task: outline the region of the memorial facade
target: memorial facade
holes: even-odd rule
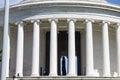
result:
[[[10,16],[8,32],[7,39],[8,37],[8,42],[6,42],[7,46],[5,49],[9,55],[7,55],[3,62],[6,62],[7,67],[6,68],[6,77],[10,80],[14,77],[15,78],[23,78],[27,77],[32,78],[38,78],[46,76],[49,80],[49,77],[57,77],[59,78],[64,76],[71,77],[78,77],[82,76],[87,77],[113,77],[117,78],[120,77],[120,20],[120,6],[114,5],[109,3],[105,0],[60,0],[62,1],[56,0],[24,0],[19,3],[11,6],[10,7]],[[0,40],[2,45],[3,29],[3,15],[4,17],[3,8],[0,11]]]

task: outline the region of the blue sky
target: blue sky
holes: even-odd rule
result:
[[[23,0],[9,0],[10,4],[14,4],[19,2]],[[4,7],[4,1],[6,0],[0,0],[0,7]]]
[[[107,0],[108,2],[120,5],[120,0]]]
[[[108,2],[120,5],[120,0],[108,0]],[[23,0],[10,0],[10,4],[14,4],[19,2]],[[4,7],[4,1],[6,0],[0,0],[0,7]]]

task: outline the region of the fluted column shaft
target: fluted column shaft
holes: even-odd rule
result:
[[[40,40],[40,36],[39,33],[40,35],[39,24],[39,20],[34,20],[33,23],[34,24],[33,29],[33,48],[32,61],[32,72],[31,76],[39,76],[39,51],[40,47],[39,49]]]
[[[68,22],[69,23],[68,30],[68,57],[69,61],[68,59],[69,63],[68,61],[69,65],[68,76],[75,76],[76,75],[75,71],[76,73],[76,69],[75,56],[75,20],[71,19],[69,19]]]
[[[94,63],[93,50],[93,38],[92,25],[92,21],[90,20],[86,20],[86,76],[94,76]]]
[[[108,27],[108,22],[103,22],[102,31],[102,35],[103,39],[102,37],[103,41],[103,76],[105,77],[109,77],[110,75],[110,59],[109,46],[109,40]]]
[[[16,76],[23,76],[23,49],[24,45],[23,47],[24,43],[24,36],[23,23],[22,22],[18,24],[18,28],[17,41],[17,50],[16,63]]]
[[[6,77],[9,77],[9,66],[10,52],[10,39],[9,26],[9,0],[5,0],[5,12],[4,21],[4,25],[3,29],[4,27],[3,40],[3,45],[2,58],[2,63],[1,76],[1,80],[6,80]]]
[[[118,24],[116,30],[116,39],[117,51],[117,67],[118,75],[120,78],[120,24]]]
[[[51,22],[50,35],[50,71],[49,76],[57,76],[57,21],[54,19],[50,19],[49,21]]]

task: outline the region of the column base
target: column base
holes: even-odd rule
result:
[[[91,76],[94,77],[99,77],[100,76],[98,70],[99,69],[94,69],[94,70],[87,74],[85,75],[89,77]]]
[[[103,74],[103,77],[111,77],[111,74],[109,73],[107,74]]]
[[[99,77],[99,74],[93,73],[89,73],[91,74],[86,74],[87,77]]]
[[[120,77],[120,75],[116,76],[119,77]]]
[[[68,72],[67,76],[69,77],[70,76],[78,76],[75,74],[70,74]]]
[[[99,77],[94,74],[88,74],[85,76],[90,77]]]
[[[56,74],[49,74],[49,76],[59,76]]]
[[[20,79],[14,78],[14,80],[18,80]]]
[[[31,74],[31,77],[39,77],[41,75],[37,74]]]

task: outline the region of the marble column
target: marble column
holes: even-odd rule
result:
[[[117,24],[116,33],[116,39],[117,51],[117,67],[118,75],[120,78],[120,24]]]
[[[94,76],[94,63],[93,50],[93,37],[92,26],[92,22],[94,21],[90,20],[86,20],[86,76]]]
[[[31,76],[37,77],[38,75],[39,77],[39,51],[40,47],[39,49],[40,39],[40,31],[39,27],[40,29],[39,22],[41,21],[37,20],[33,20],[35,21],[32,21],[34,26],[33,27],[33,47],[32,60],[32,71]]]
[[[110,75],[110,59],[109,46],[109,40],[108,27],[108,22],[103,21],[102,32],[103,46],[103,76],[105,77],[109,77]]]
[[[4,25],[3,29],[4,27],[3,40],[3,45],[2,58],[2,63],[1,76],[1,80],[6,80],[6,77],[9,77],[9,66],[10,52],[10,35],[9,30],[10,32],[9,27],[9,0],[5,0],[5,12],[4,21]]]
[[[3,38],[3,46],[2,59],[2,74],[3,78],[2,79],[5,77],[9,77],[9,70],[10,64],[9,66],[10,58],[10,30],[8,26],[8,30],[4,30],[4,34],[5,36]],[[5,71],[4,69],[5,67]],[[5,31],[6,31],[6,32],[5,33]],[[3,72],[4,71],[6,72]]]
[[[50,35],[50,71],[49,76],[57,76],[57,20],[53,19],[48,20],[51,22]]]
[[[73,19],[68,19],[68,26],[69,24],[68,29],[68,62],[69,60],[68,65],[69,66],[68,69],[69,67],[68,72],[68,76],[76,76],[76,69],[75,56],[75,20]]]
[[[18,28],[17,41],[17,49],[16,62],[16,74],[14,75],[19,76],[21,76],[19,77],[23,76],[23,51],[24,47],[23,49],[24,45],[24,36],[23,23],[21,22],[19,23],[18,24]]]

